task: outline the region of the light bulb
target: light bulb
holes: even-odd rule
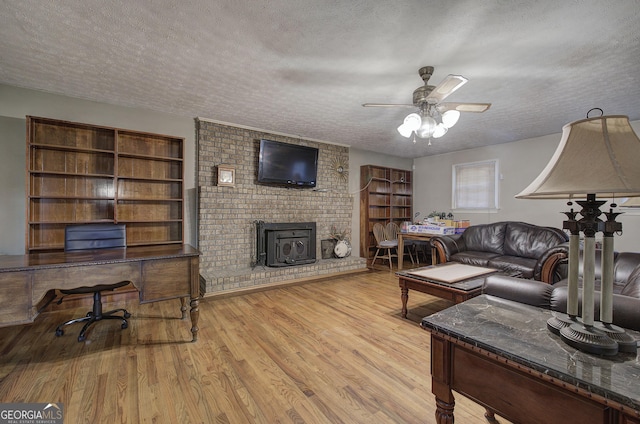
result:
[[[401,124],[397,129],[397,130],[403,137],[408,138],[412,135],[411,134],[413,131],[404,124]]]
[[[417,128],[420,128],[422,121],[420,117],[417,113],[411,113],[405,117],[403,125],[407,127],[410,131],[415,131],[419,129]]]
[[[460,112],[456,110],[448,110],[442,114],[442,122],[446,128],[450,128],[454,126],[457,122],[460,116]]]
[[[435,129],[432,136],[434,138],[439,138],[446,134],[448,130],[448,129],[443,123],[439,123],[435,128]]]

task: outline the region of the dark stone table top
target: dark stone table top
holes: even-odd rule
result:
[[[638,354],[620,353],[615,356],[599,356],[581,352],[564,343],[559,337],[547,330],[546,322],[552,315],[551,311],[487,295],[482,295],[423,318],[421,325],[428,330],[434,330],[526,366],[540,372],[631,408],[640,411],[640,358]],[[628,330],[628,333],[640,341],[640,333]]]

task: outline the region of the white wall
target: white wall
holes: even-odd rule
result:
[[[361,188],[360,173],[360,167],[363,165],[375,165],[392,168],[411,170],[413,163],[413,159],[395,157],[383,154],[351,148],[349,151],[349,192],[353,197],[352,233],[351,237],[352,251],[352,255],[360,255],[359,251],[360,229],[360,192]],[[414,185],[414,193],[415,191],[415,183]]]
[[[26,146],[25,148],[26,130],[24,119],[10,118],[0,116],[0,236],[0,254],[24,254],[25,228],[25,166]],[[21,139],[22,143],[14,142]]]
[[[184,150],[185,224],[185,242],[197,247],[196,222],[197,189],[195,183],[196,167],[195,122],[194,118],[182,117],[146,110],[117,106],[4,85],[0,85],[0,117],[4,117],[20,119],[23,129],[28,115],[155,133],[185,138]],[[12,176],[23,180],[20,190],[9,189],[3,177],[0,183],[4,190],[0,194],[9,196],[0,200],[0,219],[4,220],[10,215],[11,223],[4,228],[0,240],[0,252],[17,254],[24,253],[25,214],[25,175],[26,163],[25,158],[26,142],[24,129],[21,135],[14,131],[9,134],[5,133],[0,138],[1,166],[9,161],[5,152],[19,151],[23,152],[19,163],[11,162]],[[11,210],[16,202],[23,209],[19,221]],[[20,239],[19,246],[13,241]]]
[[[499,186],[500,194],[500,210],[496,213],[454,213],[456,219],[470,219],[472,224],[477,224],[510,220],[517,220],[535,224],[562,228],[562,222],[567,218],[561,212],[570,210],[566,200],[531,200],[515,199],[515,195],[528,186],[538,175],[549,161],[561,139],[561,132],[552,135],[493,146],[485,147],[446,154],[419,158],[414,161],[414,211],[420,211],[423,216],[434,210],[451,212],[452,165],[456,164],[493,159],[499,160],[501,178]],[[633,251],[640,252],[640,214],[631,212],[618,217],[623,226],[623,234],[615,237],[615,250],[620,251]],[[636,133],[640,133],[640,120],[631,123]],[[575,211],[580,209],[579,205],[574,205]],[[585,164],[585,172],[588,172],[588,164]]]

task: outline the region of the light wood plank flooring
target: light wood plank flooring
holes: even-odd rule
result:
[[[85,343],[77,343],[78,325],[68,328],[64,336],[55,338],[54,331],[58,323],[86,313],[86,306],[44,313],[31,325],[0,328],[0,402],[62,402],[68,423],[434,423],[435,400],[430,390],[429,333],[417,325],[422,317],[452,305],[447,301],[412,291],[409,298],[409,318],[400,318],[400,292],[395,275],[387,270],[354,274],[225,298],[203,300],[200,304],[199,342],[191,343],[190,322],[181,320],[178,300],[140,305],[134,299],[125,303],[132,315],[128,329],[122,331],[117,320],[95,323]],[[484,423],[484,409],[457,394],[456,423]]]

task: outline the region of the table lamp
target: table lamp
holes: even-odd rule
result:
[[[640,196],[640,140],[631,127],[627,116],[614,115],[589,118],[587,113],[587,118],[564,125],[560,143],[550,161],[538,177],[525,189],[514,197],[524,199],[565,199],[574,200],[583,208],[577,212],[572,209],[566,213],[567,218],[562,227],[570,232],[568,272],[567,314],[555,314],[548,322],[549,330],[559,334],[564,342],[582,351],[603,355],[614,355],[619,352],[635,352],[637,348],[635,341],[621,328],[613,325],[613,234],[622,231],[622,225],[615,219],[620,213],[612,211],[616,204],[612,203],[609,212],[605,212],[606,220],[599,218],[603,213],[599,208],[607,202],[596,198],[624,198]],[[600,319],[597,323],[594,318],[595,252],[595,234],[603,233],[602,247]],[[580,236],[581,232],[584,236],[582,314],[579,318],[578,297],[578,285]]]

